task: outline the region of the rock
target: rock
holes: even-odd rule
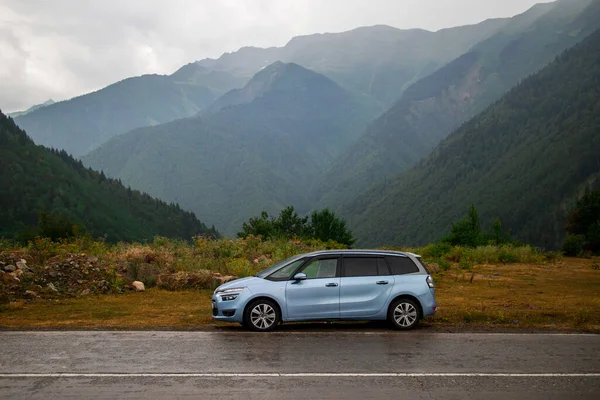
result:
[[[58,289],[55,287],[53,283],[49,283],[48,282],[47,287],[54,292],[58,293]]]
[[[23,275],[24,271],[20,269],[17,269],[17,270],[11,273],[11,275],[13,275],[17,277],[21,277],[19,276]]]
[[[141,291],[145,291],[145,287],[143,282],[139,281],[134,281],[132,284],[136,291],[140,292]]]
[[[17,270],[17,267],[13,265],[8,265],[4,267],[4,270],[8,272],[12,272]]]
[[[15,272],[11,272],[8,274],[14,278],[14,280],[21,282],[20,281],[20,280],[17,275],[16,270]]]
[[[82,296],[90,295],[92,293],[90,289],[86,289],[80,292],[81,297]]]
[[[34,291],[30,290],[26,290],[28,291],[25,291],[25,296],[30,297],[38,297],[38,294]]]
[[[26,260],[22,259],[16,263],[16,267],[19,269],[26,269],[28,268],[26,262]]]
[[[90,263],[94,263],[98,262],[98,258],[96,257],[88,257],[88,260],[86,260]]]

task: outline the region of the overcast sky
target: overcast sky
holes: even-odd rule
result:
[[[169,74],[188,62],[208,57],[214,58],[245,46],[283,46],[293,36],[315,33],[345,31],[361,26],[384,24],[400,28],[421,28],[435,31],[447,27],[476,23],[488,18],[513,16],[544,0],[252,0],[0,0],[0,109],[9,112],[23,109],[51,98],[58,101],[95,90],[127,77],[149,73]]]

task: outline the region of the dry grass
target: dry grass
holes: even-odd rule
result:
[[[436,324],[451,325],[477,325],[535,327],[586,330],[600,330],[600,273],[592,268],[593,260],[567,258],[556,263],[544,265],[526,265],[522,264],[500,265],[480,265],[472,267],[471,271],[463,270],[453,267],[449,270],[436,275],[436,297],[440,306],[439,310],[431,321]]]
[[[0,313],[0,327],[9,328],[163,328],[187,328],[196,327],[208,324],[211,320],[210,312],[211,308],[210,291],[182,291],[176,292],[157,289],[151,289],[144,292],[131,292],[120,295],[112,295],[90,296],[78,299],[37,301],[29,303],[23,301],[12,303]]]
[[[507,265],[474,265],[470,270],[460,269],[457,263],[449,269],[435,274],[439,312],[426,323],[439,326],[548,328],[553,329],[600,330],[600,271],[592,267],[598,260],[572,259],[567,258],[562,261],[540,265],[511,264]],[[0,311],[0,328],[129,328],[134,329],[167,328],[197,328],[211,323],[210,310],[210,291],[186,291],[174,292],[156,289],[152,289],[142,293],[130,293],[119,295],[90,296],[78,299],[25,302],[21,301],[12,303]]]

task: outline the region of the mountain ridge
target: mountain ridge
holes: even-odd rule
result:
[[[600,28],[578,44],[559,55],[553,62],[512,89],[498,101],[464,124],[441,142],[431,154],[405,173],[377,185],[371,191],[363,193],[344,207],[343,215],[351,216],[350,225],[363,244],[382,243],[398,245],[416,245],[438,240],[466,211],[470,203],[475,204],[483,223],[488,224],[496,217],[520,240],[547,248],[558,248],[564,236],[563,225],[568,208],[586,188],[594,189],[600,186],[600,138],[597,134],[600,125]]]

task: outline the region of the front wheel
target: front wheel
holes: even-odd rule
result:
[[[414,328],[418,323],[420,319],[420,313],[418,305],[413,300],[405,298],[395,300],[391,305],[388,314],[388,319],[389,321],[395,329],[404,330],[408,330]]]
[[[247,306],[245,311],[244,322],[246,324],[247,328],[253,331],[258,331],[262,332],[271,331],[275,329],[281,320],[281,316],[278,307],[272,300],[262,299],[254,302]]]

